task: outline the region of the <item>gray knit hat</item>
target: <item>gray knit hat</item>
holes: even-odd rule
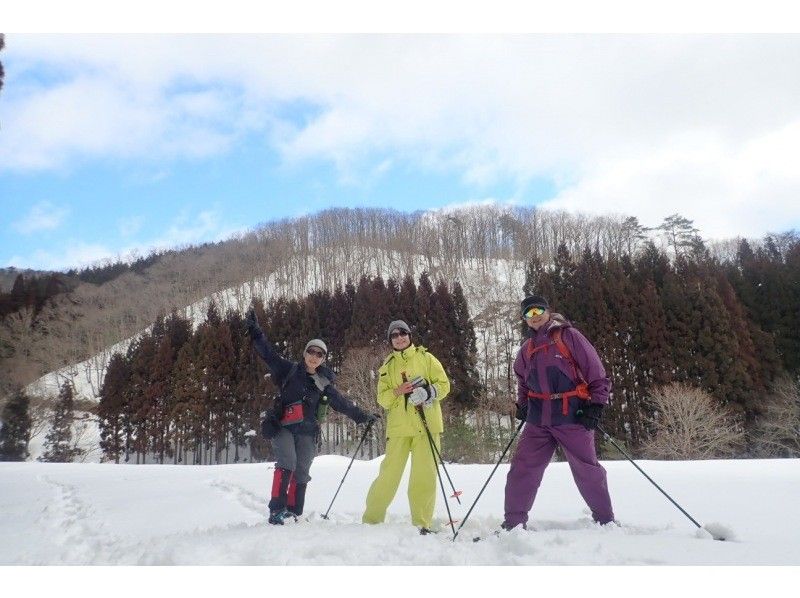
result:
[[[304,352],[308,350],[308,348],[313,346],[322,350],[327,357],[327,352],[328,352],[326,344],[322,340],[318,339],[312,339],[305,345]]]
[[[391,341],[391,336],[392,331],[399,329],[407,332],[411,335],[411,331],[409,327],[404,321],[400,320],[396,320],[391,322],[388,328],[387,333],[387,340]]]

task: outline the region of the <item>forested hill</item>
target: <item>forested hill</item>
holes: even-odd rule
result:
[[[509,368],[523,333],[516,306],[525,292],[542,292],[597,345],[614,383],[614,405],[607,415],[609,428],[635,446],[648,438],[656,390],[677,382],[705,393],[748,434],[755,430],[782,381],[796,379],[800,368],[800,238],[793,232],[750,241],[704,242],[692,223],[676,215],[650,230],[631,217],[592,218],[556,212],[483,206],[451,211],[405,214],[387,210],[334,210],[307,217],[262,225],[255,232],[227,242],[165,253],[136,268],[92,269],[93,280],[55,294],[36,308],[24,305],[2,318],[3,379],[26,383],[49,371],[101,354],[86,375],[95,376],[93,394],[100,397],[115,343],[138,334],[136,341],[119,352],[114,370],[129,377],[136,363],[137,378],[122,378],[129,391],[151,397],[156,372],[163,384],[194,378],[200,363],[233,363],[242,358],[241,315],[254,299],[278,343],[291,355],[311,333],[332,340],[338,369],[354,363],[370,364],[382,350],[385,321],[396,316],[410,320],[420,339],[438,353],[454,378],[454,409],[484,414],[477,428],[491,431],[489,415],[507,412],[514,384]],[[266,396],[269,388],[230,391],[250,374],[248,368],[236,367],[214,382],[235,400]],[[230,422],[218,413],[217,443],[238,443],[246,422]],[[184,406],[209,400],[210,381],[185,395]],[[214,360],[210,353],[224,346],[228,361]],[[255,419],[260,406],[254,401],[244,419]],[[208,443],[212,428],[196,430]]]
[[[401,279],[419,263],[435,279],[440,276],[452,280],[468,269],[485,272],[493,268],[494,259],[508,259],[519,272],[534,254],[550,261],[562,242],[574,253],[586,246],[597,247],[604,253],[615,254],[635,248],[637,223],[623,218],[595,218],[529,209],[512,210],[493,207],[476,207],[457,211],[408,214],[378,209],[336,209],[305,217],[268,223],[248,234],[218,243],[174,249],[147,256],[133,256],[126,262],[98,264],[84,270],[61,273],[17,274],[7,291],[0,294],[0,391],[7,392],[11,384],[27,384],[49,371],[81,361],[150,326],[159,314],[181,309],[225,289],[236,288],[251,281],[255,290],[272,273],[285,293],[301,295],[319,288],[335,289],[350,281],[356,283],[362,274],[380,274],[386,278]]]

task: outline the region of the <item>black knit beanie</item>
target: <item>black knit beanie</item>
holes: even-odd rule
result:
[[[521,311],[523,315],[532,307],[540,307],[546,310],[549,309],[549,305],[547,301],[544,297],[535,295],[531,295],[522,300],[521,305]]]

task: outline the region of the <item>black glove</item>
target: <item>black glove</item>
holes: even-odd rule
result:
[[[593,430],[598,427],[601,417],[603,406],[602,404],[594,403],[590,403],[585,406],[580,408],[576,413],[578,423],[585,427],[588,430]]]
[[[528,404],[526,400],[523,404],[516,403],[516,412],[515,416],[517,420],[524,421],[527,419]]]
[[[261,424],[261,428],[262,436],[267,439],[272,439],[276,437],[282,428],[279,418],[273,410],[270,410]]]
[[[246,315],[245,322],[247,333],[250,337],[254,337],[257,332],[261,332],[254,308],[251,307],[248,311]]]
[[[368,425],[372,425],[376,423],[380,419],[380,415],[376,413],[371,413],[373,414],[368,414],[366,418],[362,423],[364,423]]]

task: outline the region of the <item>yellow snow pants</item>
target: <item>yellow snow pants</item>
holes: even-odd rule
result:
[[[412,524],[418,527],[431,528],[436,499],[437,469],[427,434],[424,432],[418,435],[396,437],[387,439],[385,456],[381,464],[378,476],[371,485],[366,501],[366,509],[362,517],[362,523],[375,524],[384,522],[387,510],[397,492],[410,452],[411,456],[411,468],[408,487],[408,498],[411,514]],[[440,434],[432,434],[436,447],[440,450]]]

